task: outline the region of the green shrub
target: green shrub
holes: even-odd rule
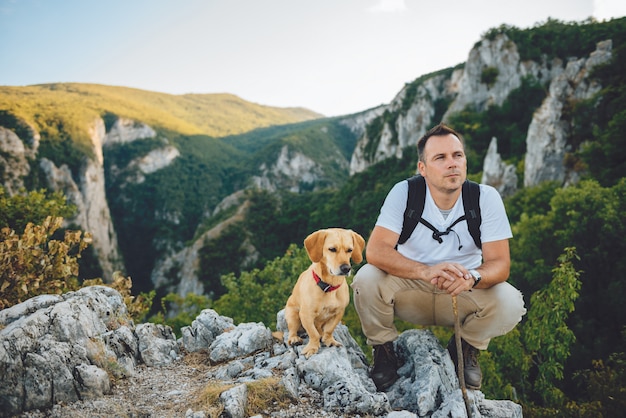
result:
[[[0,276],[2,280],[0,287],[0,309],[6,308],[40,294],[50,293],[59,294],[78,288],[78,259],[81,253],[91,242],[91,235],[87,233],[83,235],[80,231],[66,231],[63,241],[49,239],[61,225],[64,218],[58,217],[47,217],[41,225],[27,223],[23,235],[16,234],[14,230],[6,227],[0,231]]]
[[[67,202],[65,196],[59,192],[50,193],[42,189],[38,191],[27,191],[23,189],[13,196],[9,196],[4,188],[0,185],[0,227],[7,227],[14,230],[18,233],[22,233],[25,227],[29,222],[35,224],[41,224],[48,216],[57,217],[68,218],[74,215],[76,208]]]
[[[481,75],[481,83],[485,84],[489,87],[492,87],[495,83],[499,74],[499,70],[495,67],[487,67],[482,70]]]

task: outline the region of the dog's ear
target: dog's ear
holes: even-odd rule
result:
[[[365,246],[365,241],[363,237],[359,234],[351,230],[353,240],[354,248],[353,247],[352,257],[353,261],[358,264],[363,261],[363,255],[362,253]]]
[[[322,260],[323,252],[323,246],[325,241],[326,235],[326,230],[319,230],[312,233],[304,240],[304,245],[310,258],[312,262],[316,263]]]

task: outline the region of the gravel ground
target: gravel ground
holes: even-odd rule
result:
[[[101,398],[92,400],[84,400],[67,404],[57,404],[51,410],[26,412],[17,417],[24,418],[96,418],[102,417],[155,418],[185,417],[200,418],[218,417],[221,411],[218,403],[208,407],[200,403],[201,393],[211,382],[209,376],[211,368],[203,357],[194,353],[171,365],[159,367],[138,366],[132,377],[115,381],[112,385],[112,393]],[[261,411],[256,413],[255,417],[296,418],[305,418],[318,417],[331,418],[354,417],[353,415],[343,415],[327,412],[321,409],[322,403],[321,395],[313,390],[305,390],[301,398],[286,405],[271,404]]]

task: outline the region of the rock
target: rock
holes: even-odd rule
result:
[[[137,325],[135,332],[138,338],[138,344],[141,357],[144,363],[149,366],[156,366],[168,364],[175,360],[178,356],[179,350],[175,337],[170,327],[159,324],[146,323]]]
[[[243,384],[240,384],[224,392],[219,396],[224,405],[223,418],[245,418],[245,410],[247,403],[247,386]]]
[[[123,270],[123,262],[105,190],[105,178],[102,151],[102,144],[106,141],[104,120],[97,117],[88,129],[90,136],[94,158],[85,157],[77,173],[72,173],[69,167],[65,164],[58,168],[52,161],[45,158],[39,158],[39,166],[45,174],[48,186],[51,190],[62,192],[72,204],[76,205],[77,212],[74,218],[66,220],[65,225],[79,225],[83,231],[89,231],[93,237],[92,248],[102,270],[102,276],[105,282],[111,282],[115,271]]]
[[[261,350],[266,350],[271,346],[272,338],[271,331],[261,323],[245,323],[239,325],[232,330],[219,335],[209,347],[210,360],[215,363],[219,363],[241,357],[250,355]]]
[[[221,316],[215,311],[211,309],[205,309],[200,314],[192,323],[191,326],[181,328],[182,338],[180,342],[185,350],[189,352],[194,352],[207,349],[211,345],[218,335],[234,328],[233,319]]]
[[[156,132],[149,126],[143,123],[127,118],[118,118],[113,124],[108,132],[101,142],[103,146],[110,146],[114,144],[123,144],[132,142],[139,139],[152,138],[156,137]]]
[[[10,195],[17,193],[24,185],[23,178],[30,173],[30,168],[28,159],[33,157],[27,145],[11,130],[4,127],[0,126],[0,166],[2,169],[0,172],[0,181],[3,186]]]
[[[515,173],[515,166],[511,164],[507,164],[503,162],[500,155],[497,151],[497,140],[494,136],[491,141],[483,165],[483,173],[481,183],[490,185],[497,189],[502,197],[507,197],[513,195],[517,190],[517,177]]]
[[[531,187],[547,181],[555,181],[564,184],[574,183],[577,176],[575,172],[566,168],[564,164],[564,158],[567,152],[574,151],[568,147],[567,140],[570,129],[569,122],[563,118],[564,109],[577,101],[590,98],[602,88],[589,80],[590,71],[596,66],[609,61],[612,57],[612,41],[604,41],[597,44],[596,50],[587,58],[571,59],[563,70],[551,80],[548,95],[534,114],[528,130],[526,141],[527,149],[525,160],[524,187]]]
[[[79,394],[81,399],[96,399],[106,394],[110,393],[110,379],[105,371],[93,365],[81,364],[75,367],[74,377],[78,385]]]
[[[0,416],[5,417],[39,409],[54,411],[44,415],[26,415],[30,417],[56,416],[60,418],[73,416],[82,409],[62,406],[80,404],[86,416],[104,411],[116,415],[158,414],[157,400],[162,407],[184,402],[176,410],[188,417],[206,417],[206,411],[194,411],[199,390],[209,384],[225,387],[219,398],[224,410],[222,417],[245,417],[249,383],[265,381],[274,386],[276,381],[294,402],[285,409],[272,410],[266,414],[275,418],[318,416],[333,418],[348,416],[376,416],[396,418],[465,416],[465,407],[451,358],[429,330],[406,330],[394,343],[400,360],[399,379],[386,393],[378,392],[368,374],[369,365],[363,352],[342,323],[335,329],[334,336],[343,346],[322,348],[307,360],[301,353],[303,345],[293,347],[273,338],[270,330],[261,323],[244,323],[233,326],[233,320],[206,308],[189,327],[183,328],[183,337],[176,342],[170,327],[148,323],[135,326],[129,318],[122,297],[113,288],[94,286],[63,295],[40,296],[0,312],[0,377]],[[469,391],[474,417],[522,417],[521,406],[509,401],[486,400],[481,391]],[[179,375],[182,371],[181,353],[189,353],[204,352],[208,372],[200,372],[185,365],[185,376],[194,376],[195,382]],[[126,386],[127,399],[121,403],[114,393],[110,378],[131,380]],[[283,310],[277,314],[277,335],[288,336]],[[145,380],[145,368],[163,370],[150,374],[156,381]],[[133,381],[136,369],[141,371],[141,380]]]
[[[447,350],[443,348],[432,332],[428,330],[409,330],[401,334],[394,344],[400,360],[402,364],[398,370],[399,378],[387,392],[390,403],[395,410],[402,409],[417,413],[419,417],[426,416],[458,417],[466,415],[466,409],[454,366]],[[490,401],[496,404],[486,404],[482,392],[474,390],[467,390],[472,408],[472,417],[522,417],[522,407],[510,401]]]
[[[321,164],[302,152],[288,145],[284,145],[271,163],[262,162],[257,169],[257,175],[252,176],[251,181],[256,187],[273,192],[277,190],[287,190],[296,193],[306,190],[312,187],[317,187],[318,182],[327,181],[328,178]],[[334,166],[341,170],[348,170],[348,163],[343,155],[336,149],[326,155],[325,159],[331,161]]]
[[[453,71],[450,76],[436,75],[425,79],[416,86],[411,83],[406,85],[394,98],[390,104],[379,107],[363,114],[345,118],[342,123],[359,126],[354,132],[359,134],[359,138],[350,160],[350,175],[363,171],[373,164],[392,157],[400,158],[407,147],[415,146],[419,138],[437,122],[433,120],[436,115],[436,103],[441,100],[452,100],[456,95],[456,87],[457,79],[461,77],[461,71]],[[379,123],[382,128],[379,136],[371,137],[368,133],[368,127]],[[390,115],[397,115],[397,119],[388,120]]]
[[[9,308],[0,311],[0,416],[10,416],[26,410],[51,407],[60,402],[69,402],[100,397],[110,392],[110,376],[122,378],[132,375],[135,365],[144,358],[153,359],[154,364],[172,363],[171,352],[179,352],[170,327],[152,324],[141,325],[141,338],[135,334],[135,327],[127,312],[122,296],[114,289],[104,286],[92,286],[62,295],[41,295]],[[156,328],[160,333],[146,331]],[[154,347],[165,348],[160,351]]]
[[[451,114],[460,112],[467,107],[473,110],[482,111],[493,105],[501,106],[512,91],[520,86],[522,78],[525,74],[524,68],[521,64],[517,45],[504,34],[499,34],[493,39],[483,37],[472,49],[465,64],[463,72],[458,84],[458,94],[446,111],[443,119],[446,120]],[[494,69],[497,75],[491,83],[486,83],[483,78],[484,69]]]

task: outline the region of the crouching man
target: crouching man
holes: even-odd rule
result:
[[[450,127],[440,123],[429,131],[418,141],[418,169],[426,185],[424,208],[418,224],[405,242],[399,243],[407,207],[408,181],[397,182],[386,197],[366,248],[367,264],[360,268],[353,281],[354,301],[368,344],[373,346],[374,358],[371,376],[379,391],[386,391],[397,379],[397,361],[393,343],[398,334],[393,322],[395,317],[419,325],[455,326],[451,296],[457,296],[458,310],[460,319],[465,381],[468,388],[477,389],[481,387],[482,375],[477,358],[480,350],[486,350],[491,338],[505,334],[514,328],[526,312],[521,293],[507,282],[510,268],[509,240],[512,234],[501,196],[492,186],[479,185],[480,235],[476,242],[469,230],[464,208],[462,192],[467,173],[467,163],[462,137]],[[447,347],[456,366],[457,356],[454,335]]]

